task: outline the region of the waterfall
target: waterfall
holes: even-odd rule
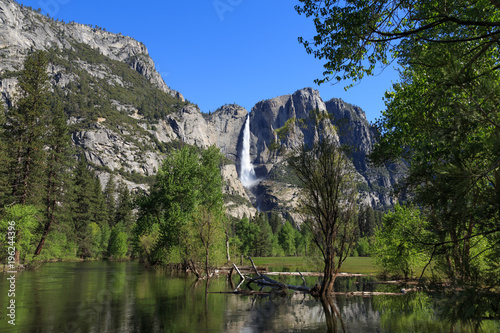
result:
[[[243,142],[241,154],[240,179],[244,187],[250,188],[255,185],[258,181],[256,177],[255,170],[250,158],[250,114],[248,114],[245,124],[243,134]]]

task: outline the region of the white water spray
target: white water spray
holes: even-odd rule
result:
[[[248,114],[245,124],[243,134],[243,142],[241,154],[240,179],[244,187],[249,188],[255,185],[258,181],[255,172],[253,164],[251,163],[250,154],[250,115]]]

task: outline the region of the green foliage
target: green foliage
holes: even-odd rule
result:
[[[93,234],[96,228],[90,228],[89,224],[94,223],[100,227],[108,221],[105,198],[102,193],[100,182],[94,172],[88,168],[87,164],[83,158],[81,158],[74,172],[74,182],[72,187],[73,193],[73,200],[71,209],[72,213],[72,225],[71,232],[78,245],[78,249],[77,256],[87,258],[100,255],[100,251],[96,248],[96,235]]]
[[[125,184],[121,182],[118,186],[117,193],[116,207],[113,221],[112,226],[120,223],[124,226],[127,231],[131,230],[134,221],[133,210],[132,212],[133,207],[132,200],[128,188]],[[109,201],[109,205],[110,209],[113,201]]]
[[[360,235],[362,237],[370,237],[374,235],[376,227],[380,225],[376,219],[375,212],[371,206],[368,206],[359,213],[358,218],[358,223]]]
[[[111,234],[111,229],[106,221],[100,228],[100,238],[98,239],[99,245],[99,250],[101,251],[99,255],[101,258],[106,257],[108,256],[108,252],[109,242]]]
[[[477,62],[483,61],[475,55],[481,55],[489,50],[493,51],[499,47],[495,42],[496,35],[489,30],[499,26],[499,5],[494,1],[480,1],[471,3],[464,0],[449,2],[433,2],[412,0],[403,2],[393,0],[353,2],[299,0],[302,4],[295,7],[298,13],[313,17],[317,34],[312,41],[300,37],[299,42],[303,44],[307,52],[325,61],[323,79],[316,79],[317,83],[346,80],[358,81],[367,75],[375,75],[377,66],[385,67],[396,59],[403,65],[419,62],[435,67],[442,65],[440,61],[430,62],[419,57],[419,52],[429,47],[437,47],[460,46],[469,43],[478,43],[482,46],[473,52],[464,49],[457,50],[456,56],[462,58],[461,66],[469,66],[471,60]],[[499,59],[497,53],[494,59]]]
[[[143,253],[167,253],[167,258],[160,258],[155,255],[147,257],[171,263],[188,262],[201,260],[200,253],[196,253],[202,244],[205,249],[205,255],[211,252],[210,248],[218,248],[222,238],[218,236],[222,228],[222,221],[224,214],[222,188],[222,177],[220,171],[222,160],[221,154],[217,148],[211,147],[200,152],[196,147],[184,146],[179,150],[174,151],[165,159],[153,185],[150,194],[139,199],[140,209],[138,227],[134,228],[134,235],[136,248],[141,248],[141,236],[153,233],[153,223],[158,223],[160,230],[160,235],[152,250],[143,251]]]
[[[240,220],[236,222],[235,231],[236,236],[238,237],[238,241],[236,241],[239,245],[239,252],[246,256],[252,253],[254,249],[254,245],[260,231],[258,225],[252,222],[245,216]]]
[[[260,256],[267,256],[271,255],[272,251],[272,239],[273,235],[271,226],[269,224],[268,217],[265,212],[261,212],[256,215],[253,222],[256,226],[256,233],[254,236],[254,241],[252,245],[253,251],[252,250],[253,255]]]
[[[124,228],[123,224],[119,223],[111,229],[111,233],[109,238],[108,249],[109,256],[114,260],[121,260],[127,258],[128,246],[128,235],[124,232]]]
[[[378,262],[384,269],[386,273],[400,275],[409,278],[413,277],[417,269],[423,267],[430,258],[423,243],[429,236],[427,230],[428,222],[421,217],[418,209],[396,205],[394,211],[386,213],[383,218],[383,227],[377,229],[375,236],[376,241],[375,248]]]
[[[157,263],[161,259],[160,256],[156,256],[158,251],[157,250],[155,254],[155,247],[157,243],[160,236],[160,225],[157,223],[151,223],[151,230],[147,232],[142,232],[137,240],[137,244],[134,244],[135,251],[140,257],[145,259],[149,263]],[[133,234],[140,233],[135,229],[134,230]],[[138,228],[139,222],[134,228]],[[145,220],[139,220],[142,222]]]
[[[67,237],[66,233],[62,232],[58,230],[54,230],[49,233],[46,240],[41,254],[36,257],[36,261],[53,260],[76,260],[77,247],[78,248],[76,243]]]
[[[7,121],[5,124],[8,135],[6,135],[11,161],[10,172],[12,176],[13,200],[21,204],[39,204],[42,197],[40,185],[43,181],[43,161],[44,157],[43,150],[46,132],[47,111],[49,104],[48,77],[46,69],[47,65],[47,60],[44,52],[38,51],[29,55],[24,62],[24,68],[21,72],[18,79],[19,87],[19,93],[15,105],[9,109]]]
[[[41,215],[40,211],[35,207],[31,205],[23,205],[17,204],[10,207],[6,207],[0,219],[0,234],[4,235],[0,244],[2,260],[6,259],[8,253],[10,257],[13,251],[9,251],[9,249],[15,250],[16,263],[30,262],[32,258],[38,236],[36,232],[38,226],[38,222]]]
[[[358,241],[355,248],[357,255],[362,256],[369,256],[371,255],[373,250],[372,248],[371,239],[373,238],[367,237],[363,237],[358,240]]]
[[[298,233],[298,231],[291,225],[289,221],[286,221],[279,233],[278,238],[279,243],[283,249],[284,252],[287,256],[294,255],[296,251],[295,242],[296,244],[296,233]]]
[[[102,234],[101,229],[97,223],[93,222],[92,222],[87,225],[87,232],[90,236],[91,240],[89,248],[90,256],[93,257],[99,257],[103,250],[101,247]]]

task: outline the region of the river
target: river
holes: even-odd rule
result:
[[[64,263],[43,263],[38,269],[16,273],[15,279],[15,296],[9,296],[9,289],[12,284],[8,274],[3,274],[0,284],[0,297],[2,308],[0,315],[0,332],[66,332],[70,333],[103,332],[307,332],[347,331],[352,332],[474,332],[474,325],[460,322],[462,314],[443,310],[450,307],[445,297],[422,293],[412,293],[390,296],[373,296],[369,297],[338,295],[328,305],[307,295],[289,293],[286,297],[274,296],[244,296],[216,292],[232,290],[225,276],[207,281],[195,282],[192,276],[178,275],[146,269],[137,262],[86,262]],[[374,278],[338,278],[337,290],[350,291],[360,290],[398,292],[400,287],[374,284]],[[486,320],[481,323],[482,332],[500,332],[499,321]],[[15,326],[10,324],[11,318],[6,316],[6,307],[13,298],[15,302]],[[286,283],[301,284],[301,278],[287,278]],[[318,278],[307,278],[307,284],[314,284]],[[234,281],[238,282],[239,277],[233,277]]]

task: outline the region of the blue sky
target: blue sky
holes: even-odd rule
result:
[[[293,7],[299,2],[295,0],[195,0],[188,1],[65,0],[20,0],[24,5],[42,9],[43,13],[59,19],[100,26],[109,31],[130,36],[146,45],[157,69],[170,87],[181,92],[189,101],[198,104],[203,112],[213,111],[224,104],[236,103],[250,110],[258,101],[292,93],[304,87],[312,87],[319,90],[324,101],[336,97],[359,106],[367,113],[368,120],[374,121],[384,108],[383,95],[398,78],[394,70],[386,70],[381,75],[365,79],[358,85],[345,92],[343,83],[334,85],[324,84],[318,87],[313,81],[323,73],[322,62],[307,54],[302,45],[297,42],[299,35],[311,40],[314,35],[314,26],[311,19],[297,14]]]

